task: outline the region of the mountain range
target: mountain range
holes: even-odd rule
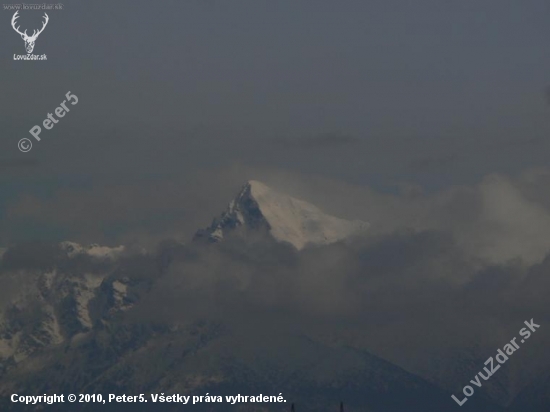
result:
[[[312,204],[272,189],[260,182],[252,180],[246,183],[224,212],[205,229],[199,230],[189,245],[169,240],[160,244],[157,250],[135,252],[124,246],[109,247],[96,245],[84,246],[74,242],[21,244],[10,247],[2,253],[0,267],[1,310],[0,317],[0,410],[24,410],[8,400],[12,393],[31,395],[54,393],[148,394],[153,393],[196,395],[276,395],[283,393],[285,404],[193,405],[199,410],[289,410],[291,401],[301,411],[332,411],[344,400],[348,411],[398,412],[405,411],[516,411],[541,412],[548,409],[548,379],[527,386],[507,409],[486,393],[478,393],[461,408],[451,399],[450,387],[458,383],[454,381],[439,385],[427,376],[420,376],[369,351],[342,342],[330,343],[296,327],[277,326],[280,320],[294,316],[291,310],[270,307],[265,301],[257,313],[249,313],[250,297],[241,293],[243,286],[270,281],[261,274],[275,260],[290,265],[311,249],[321,254],[326,246],[350,243],[358,236],[368,236],[369,223],[361,221],[351,221],[328,215]],[[203,292],[201,284],[209,278],[200,262],[220,265],[228,271],[244,266],[255,268],[250,278],[242,279],[240,271],[234,277],[242,283],[221,279],[215,288]],[[157,409],[150,403],[105,405],[79,404],[79,410],[148,411]],[[223,299],[231,299],[233,314],[222,308],[218,313],[214,309]],[[472,370],[471,359],[461,356],[455,359],[461,369]],[[59,404],[46,408],[52,411],[71,411],[70,405]],[[157,410],[181,410],[182,405],[165,404]]]

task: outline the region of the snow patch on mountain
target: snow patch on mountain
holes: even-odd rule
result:
[[[326,214],[314,205],[279,192],[258,181],[252,180],[247,182],[239,194],[229,205],[227,209],[219,218],[214,220],[210,227],[197,233],[196,238],[206,238],[210,241],[217,242],[223,239],[226,234],[243,228],[256,231],[264,229],[277,241],[291,243],[296,249],[301,250],[307,245],[324,245],[336,242],[362,232],[369,227],[368,223],[356,220],[352,221],[339,218]]]
[[[60,243],[61,249],[66,252],[69,257],[74,257],[78,255],[84,254],[94,258],[101,259],[114,259],[120,256],[121,253],[124,252],[125,248],[123,245],[111,248],[105,246],[101,246],[97,244],[92,244],[85,247],[77,243],[69,241],[65,241]]]
[[[112,310],[117,310],[124,311],[129,309],[134,305],[127,303],[128,285],[129,279],[121,279],[119,280],[115,280],[112,284],[113,297],[115,304]]]
[[[83,273],[63,272],[55,270],[35,274],[31,273],[26,274],[28,280],[15,295],[0,308],[0,363],[9,359],[17,363],[22,361],[43,348],[57,345],[79,334],[85,333],[93,329],[94,322],[90,307],[91,301],[102,293],[101,285],[105,282],[107,276],[106,272]],[[118,303],[116,294],[113,299]],[[18,276],[14,274],[5,276]]]
[[[85,274],[83,280],[75,284],[74,293],[76,303],[77,319],[84,328],[91,329],[93,325],[93,323],[90,315],[89,306],[90,301],[96,296],[96,292],[105,277],[102,275]]]

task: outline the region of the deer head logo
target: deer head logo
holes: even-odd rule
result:
[[[41,29],[39,30],[34,30],[32,36],[27,36],[26,29],[23,33],[19,30],[19,26],[16,28],[16,21],[19,17],[18,12],[20,11],[16,11],[12,18],[11,24],[13,28],[17,33],[21,35],[22,38],[25,42],[25,47],[28,54],[32,53],[35,45],[35,42],[40,33],[44,30],[49,20],[48,14],[44,13],[45,20]]]

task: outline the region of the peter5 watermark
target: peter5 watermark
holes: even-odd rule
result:
[[[53,111],[58,118],[63,118],[70,110],[68,104],[69,103],[73,106],[77,104],[79,100],[76,95],[69,91],[65,94],[66,99]],[[48,113],[41,125],[47,130],[51,130],[60,121],[54,117],[52,113]],[[23,138],[18,143],[19,150],[26,153],[32,149],[32,141],[27,138]],[[41,141],[40,134],[42,133],[42,129],[39,125],[35,125],[30,129],[30,133],[37,141]]]
[[[515,337],[501,349],[498,349],[497,354],[495,358],[491,357],[485,361],[486,367],[475,376],[470,382],[473,386],[467,385],[463,388],[464,399],[460,400],[452,394],[452,399],[460,406],[467,402],[468,398],[475,394],[474,386],[479,388],[483,385],[480,376],[486,382],[509,358],[514,352],[520,348],[519,344],[515,341],[519,338]],[[519,333],[521,337],[521,343],[523,343],[541,326],[534,323],[533,319],[530,321],[525,321],[524,324],[528,327],[520,329]]]

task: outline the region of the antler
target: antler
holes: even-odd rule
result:
[[[45,28],[48,23],[49,19],[48,15],[45,12],[45,20],[41,29],[37,31],[35,30],[34,29],[33,34],[31,37],[31,38],[36,39],[38,36]]]
[[[19,30],[20,25],[16,28],[15,26],[17,18],[19,18],[18,11],[16,11],[12,18],[12,19],[11,23],[13,28],[16,32],[22,36],[27,36],[26,31],[26,29],[24,33],[20,31]]]

